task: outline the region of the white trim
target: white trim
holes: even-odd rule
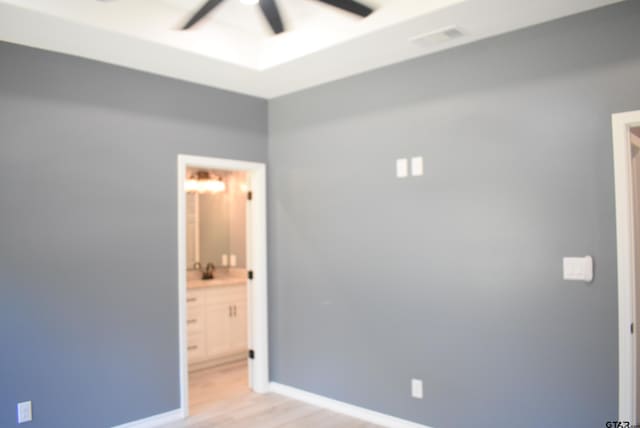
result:
[[[179,346],[181,407],[182,417],[188,417],[188,373],[186,313],[186,200],[184,189],[185,172],[187,167],[241,171],[247,172],[250,180],[253,197],[251,204],[251,217],[248,222],[249,233],[247,238],[252,240],[247,244],[247,268],[254,271],[254,279],[248,283],[248,307],[251,314],[249,322],[249,347],[255,351],[255,359],[250,361],[250,386],[255,392],[262,393],[267,392],[269,388],[267,275],[266,184],[266,165],[262,163],[207,157],[185,155],[181,154],[178,159],[178,270],[179,328]]]
[[[183,418],[183,413],[181,409],[177,409],[175,410],[134,421],[113,427],[114,428],[152,428],[157,427],[179,420]]]
[[[189,402],[188,395],[189,391],[188,384],[188,366],[187,343],[186,314],[186,247],[187,243],[186,232],[186,196],[184,189],[186,164],[179,154],[178,159],[178,185],[177,189],[178,193],[178,312],[179,334],[179,369],[180,391],[180,409],[183,418],[188,416]]]
[[[630,332],[630,326],[634,319],[634,277],[633,200],[631,177],[630,128],[640,125],[640,111],[612,114],[613,145],[615,180],[616,223],[617,231],[618,303],[619,325],[619,420],[636,422],[635,405],[635,365],[635,337]]]
[[[389,428],[431,428],[427,426],[357,406],[342,402],[329,398],[275,382],[270,382],[270,389],[271,392],[281,395],[322,408],[326,409],[371,423]]]

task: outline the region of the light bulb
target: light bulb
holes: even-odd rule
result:
[[[185,181],[185,191],[188,192],[196,192],[199,190],[198,187],[198,181],[194,179],[189,179]]]

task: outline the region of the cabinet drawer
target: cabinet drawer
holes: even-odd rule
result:
[[[201,332],[204,327],[204,307],[194,306],[187,308],[187,317],[186,321],[187,327],[187,332],[192,333]]]
[[[188,362],[198,361],[206,357],[205,346],[205,339],[203,333],[196,333],[194,334],[189,334],[187,342]]]
[[[204,304],[205,297],[205,293],[200,290],[188,290],[186,299],[187,305],[187,310],[194,307],[198,307]]]
[[[246,286],[242,285],[236,285],[234,286],[222,286],[218,288],[213,288],[208,291],[205,296],[205,304],[219,304],[227,302],[233,303],[239,301],[246,301]]]

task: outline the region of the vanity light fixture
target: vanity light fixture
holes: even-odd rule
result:
[[[207,171],[198,171],[185,181],[185,192],[208,193],[217,193],[225,191],[226,187],[224,181],[219,177],[213,176]]]

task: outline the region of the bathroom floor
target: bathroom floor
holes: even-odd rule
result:
[[[242,360],[207,369],[200,370],[189,373],[189,407],[191,415],[196,415],[204,411],[222,401],[240,397],[249,393],[248,380],[248,364],[246,360]]]

